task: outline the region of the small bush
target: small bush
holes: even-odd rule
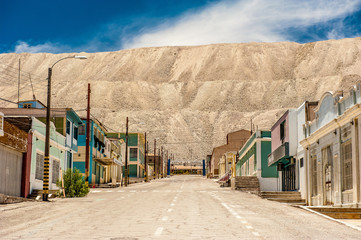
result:
[[[82,197],[86,196],[89,192],[89,188],[87,182],[85,182],[84,178],[81,173],[79,169],[74,169],[74,171],[71,170],[73,169],[67,169],[66,172],[63,172],[64,186],[66,197],[72,198],[73,197]],[[61,188],[62,187],[61,180],[57,180],[57,186]]]

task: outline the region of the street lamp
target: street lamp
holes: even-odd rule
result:
[[[63,60],[71,58],[80,59],[87,59],[87,57],[85,56],[69,56],[61,59],[57,61],[49,68],[48,69],[48,83],[47,102],[46,123],[46,132],[44,160],[43,179],[43,201],[48,201],[49,179],[49,171],[50,163],[49,159],[50,153],[50,119],[51,97],[51,82],[52,70],[55,65],[59,62]]]

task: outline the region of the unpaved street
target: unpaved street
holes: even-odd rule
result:
[[[0,239],[7,239],[328,239],[361,239],[361,232],[298,208],[276,202],[265,200],[250,194],[219,187],[214,181],[198,176],[175,176],[170,178],[153,181],[149,183],[132,184],[127,188],[103,189],[93,189],[87,197],[75,199],[58,199],[50,203],[34,202],[0,206]]]

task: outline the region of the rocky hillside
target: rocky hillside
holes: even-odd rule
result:
[[[133,49],[115,52],[93,53],[80,53],[87,56],[87,60],[68,59],[58,63],[53,70],[53,106],[62,107],[71,107],[79,111],[80,115],[85,115],[87,83],[91,83],[92,93],[91,98],[92,114],[112,130],[125,131],[125,117],[130,118],[130,131],[147,132],[151,148],[155,139],[179,159],[204,159],[206,154],[210,154],[213,147],[225,143],[225,137],[228,132],[250,127],[250,118],[259,129],[268,129],[287,108],[297,107],[305,100],[317,100],[326,91],[347,89],[361,78],[361,38],[355,38],[302,44],[286,42],[272,43],[223,44],[186,47],[168,47]],[[46,104],[46,86],[47,68],[61,58],[73,54],[0,54],[0,97],[17,101],[18,64],[21,59],[21,73],[20,100],[32,99],[31,77],[36,97]],[[15,106],[10,103],[0,101],[0,106]]]

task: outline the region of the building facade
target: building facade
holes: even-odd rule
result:
[[[144,178],[144,174],[145,144],[145,137],[143,133],[129,133],[128,136],[128,165],[129,177],[132,178]],[[125,133],[117,133],[119,138],[125,141]],[[158,170],[158,165],[157,168]]]
[[[66,149],[64,165],[60,166],[64,170],[73,167],[73,159],[75,154],[76,156],[78,149],[78,136],[79,128],[82,123],[82,121],[75,111],[71,108],[51,108],[50,119],[54,124],[57,132],[65,136],[65,145]],[[32,100],[34,101],[23,101],[19,103],[18,108],[2,108],[0,111],[2,111],[8,116],[27,116],[34,117],[46,124],[46,106],[39,101]]]
[[[27,197],[29,194],[29,188],[30,180],[29,176],[30,172],[30,165],[31,159],[27,156],[28,142],[28,133],[15,126],[4,119],[4,115],[0,113],[0,185],[0,193],[2,194],[21,197]]]
[[[342,92],[326,92],[321,98],[315,111],[316,117],[314,120],[305,124],[304,131],[305,139],[301,141],[304,151],[306,166],[306,179],[307,181],[306,198],[308,205],[318,206],[325,205],[357,207],[361,207],[360,176],[361,169],[360,158],[360,139],[361,129],[359,125],[359,120],[361,113],[360,84],[354,87],[346,94]]]
[[[236,165],[236,176],[257,176],[259,180],[260,186],[260,191],[279,191],[278,174],[276,166],[268,166],[268,156],[271,152],[271,131],[256,131],[248,140],[244,145],[238,152],[238,159]]]
[[[251,135],[251,132],[247,130],[240,130],[228,134],[226,139],[227,143],[224,145],[213,148],[209,166],[210,166],[209,172],[212,177],[222,177],[222,176],[219,171],[219,162],[223,154],[230,151],[238,151],[245,143]]]
[[[32,137],[31,159],[30,182],[30,193],[34,190],[43,190],[43,179],[44,161],[45,139],[45,131],[46,125],[42,122],[34,117],[32,117],[31,125]],[[64,166],[66,149],[65,144],[65,137],[61,134],[56,131],[55,125],[51,121],[50,126],[50,162],[49,171],[50,169],[49,178],[49,190],[55,190],[59,189],[56,185],[57,180],[60,179],[60,171],[63,170],[61,166]]]

